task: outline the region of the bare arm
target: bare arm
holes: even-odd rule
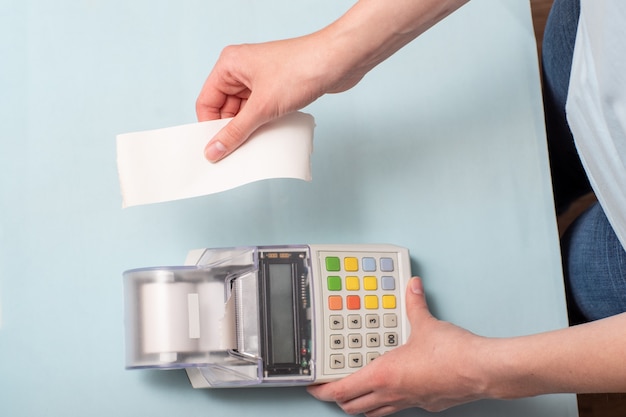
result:
[[[551,393],[579,393],[626,392],[626,317],[626,313],[598,321],[546,333],[510,339],[491,339],[485,355],[492,355],[490,360],[485,358],[482,362],[493,361],[487,376],[492,382],[489,387],[489,396],[497,398],[516,398]]]
[[[317,32],[297,38],[266,43],[231,46],[225,48],[205,83],[196,102],[196,113],[199,121],[236,116],[211,142],[204,151],[208,160],[216,161],[226,156],[244,142],[256,128],[274,118],[306,106],[324,94],[344,91],[356,85],[367,72],[469,0],[360,0],[345,14],[333,23]]]
[[[535,335],[513,338],[487,338],[478,336],[451,324],[437,320],[428,311],[420,279],[412,279],[407,292],[407,312],[412,328],[410,340],[406,344],[387,353],[353,375],[333,383],[309,387],[309,392],[318,399],[337,402],[348,414],[364,413],[368,417],[384,416],[409,407],[419,407],[432,411],[438,411],[460,404],[484,398],[507,399],[532,396],[549,393],[626,392],[626,314],[584,325]]]

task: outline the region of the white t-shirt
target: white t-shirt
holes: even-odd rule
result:
[[[575,47],[566,109],[568,119],[580,157],[595,193],[622,245],[626,249],[626,0],[581,0],[581,11]]]

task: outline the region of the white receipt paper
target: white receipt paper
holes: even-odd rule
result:
[[[204,157],[204,148],[209,141],[230,119],[222,119],[154,130],[117,135],[117,160],[123,207],[169,201],[206,195],[223,191],[256,181],[273,178],[292,178],[311,181],[311,169],[310,158],[313,148],[314,118],[309,114],[295,111],[258,128],[241,147],[224,159],[216,163],[210,163]]]

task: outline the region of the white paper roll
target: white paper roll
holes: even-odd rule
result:
[[[199,347],[199,338],[194,336],[195,318],[189,319],[193,314],[194,305],[190,305],[190,294],[197,294],[196,284],[176,282],[178,283],[150,283],[142,285],[140,289],[140,310],[142,327],[141,331],[143,352],[147,354],[158,353],[165,357],[165,354],[198,352]]]
[[[200,196],[223,191],[255,181],[272,178],[292,178],[311,181],[310,157],[313,149],[314,118],[310,115],[296,111],[265,125],[254,132],[247,142],[226,158],[214,164],[204,158],[204,148],[209,141],[230,119],[223,119],[143,132],[121,134],[117,136],[117,162],[124,207]]]

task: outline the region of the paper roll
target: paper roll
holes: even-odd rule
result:
[[[178,353],[203,353],[236,349],[235,324],[235,315],[230,310],[234,309],[233,302],[224,303],[224,284],[218,281],[197,284],[193,283],[150,283],[142,285],[140,291],[142,348],[143,354],[159,354],[163,358],[171,357],[175,361]]]
[[[123,207],[168,201],[205,195],[223,191],[255,181],[272,178],[292,178],[311,181],[310,157],[313,147],[314,118],[310,115],[296,111],[258,128],[246,143],[226,158],[214,164],[204,158],[204,148],[209,141],[230,119],[223,119],[155,130],[117,135],[117,160],[119,177],[123,200]]]
[[[199,337],[195,337],[196,329],[193,296],[189,298],[190,294],[197,294],[195,283],[150,283],[142,285],[140,289],[140,317],[142,340],[142,351],[146,354],[165,354],[198,352],[199,347]],[[172,358],[177,358],[173,354]]]

